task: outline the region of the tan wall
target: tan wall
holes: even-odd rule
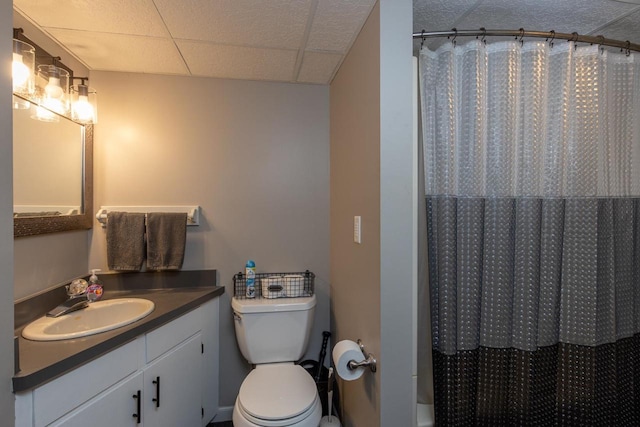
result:
[[[335,337],[334,342],[345,339],[355,340],[361,338],[371,352],[378,355],[380,351],[380,89],[380,75],[379,6],[376,5],[331,85],[331,314]],[[366,373],[360,380],[350,382],[340,381],[339,385],[343,419],[344,426],[380,426],[380,387],[379,376]],[[353,242],[353,216],[362,216],[362,244]]]
[[[366,372],[360,380],[340,383],[343,422],[344,426],[412,426],[415,411],[414,344],[415,325],[413,321],[416,274],[416,252],[417,151],[413,142],[411,33],[412,21],[412,2],[408,0],[379,0],[331,85],[331,274],[332,324],[337,340],[361,338],[367,347],[378,359],[378,373]],[[362,216],[362,244],[353,243],[353,218],[356,214]]]
[[[258,272],[311,270],[315,273],[318,304],[308,357],[317,359],[323,331],[329,329],[329,92],[326,86],[303,85],[104,72],[92,72],[92,84],[99,93],[99,122],[96,126],[94,151],[95,207],[103,205],[201,205],[201,226],[188,228],[184,269],[216,268],[219,273],[219,283],[227,288],[221,302],[220,406],[232,406],[248,367],[237,348],[230,306],[232,275],[243,269],[247,259],[255,259]],[[91,243],[90,268],[107,269],[105,230],[95,221]]]

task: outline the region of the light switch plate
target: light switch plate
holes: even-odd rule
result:
[[[361,244],[361,216],[354,216],[354,242],[360,244]]]

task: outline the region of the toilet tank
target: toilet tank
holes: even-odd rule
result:
[[[299,360],[304,354],[308,344],[311,329],[313,322],[316,303],[316,296],[309,297],[265,299],[261,298],[251,299],[232,299],[232,308],[234,312],[236,338],[240,349],[246,360],[253,364],[281,362],[293,362]]]

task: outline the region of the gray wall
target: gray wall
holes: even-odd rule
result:
[[[381,239],[380,287],[381,297],[381,364],[380,375],[382,384],[381,395],[381,426],[412,425],[416,401],[414,369],[416,351],[414,345],[415,324],[413,311],[417,276],[417,215],[417,151],[414,144],[413,131],[412,6],[411,0],[380,0],[380,113],[381,135],[380,143]]]
[[[1,68],[0,85],[0,115],[0,322],[3,326],[0,330],[0,383],[0,425],[12,425],[14,418],[14,398],[11,392],[12,387],[11,382],[14,367],[13,350],[13,223],[12,216],[13,210],[12,189],[12,109],[10,101],[12,88],[11,81],[11,69],[9,65],[11,61],[12,49],[11,13],[12,3],[5,0],[0,0],[0,26],[3,30],[0,40],[0,62],[5,65]]]
[[[318,304],[308,357],[317,359],[323,331],[329,329],[329,91],[327,86],[305,85],[105,72],[91,72],[91,84],[99,93],[99,122],[95,128],[94,167],[95,190],[94,205],[97,209],[102,205],[201,205],[201,226],[188,228],[184,269],[216,268],[219,273],[219,283],[227,287],[221,303],[220,405],[232,407],[240,385],[249,368],[237,348],[230,306],[233,274],[243,269],[247,259],[255,259],[258,272],[295,271],[309,269],[315,273]],[[105,230],[95,221],[90,246],[90,268],[107,269]]]
[[[413,320],[413,301],[416,265],[415,224],[416,167],[417,161],[412,132],[412,78],[411,57],[412,3],[408,0],[381,0],[373,11],[331,85],[331,300],[332,324],[337,340],[362,338],[368,349],[378,357],[379,369],[376,374],[367,373],[355,382],[339,382],[344,426],[411,426],[415,409],[415,380],[412,376],[414,327]],[[362,244],[355,244],[351,238],[354,215],[362,215]]]

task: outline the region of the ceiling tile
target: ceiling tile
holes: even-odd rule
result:
[[[419,32],[423,29],[427,31],[435,31],[448,30],[452,28],[456,21],[458,19],[470,10],[478,3],[478,0],[413,0],[414,10],[414,32]]]
[[[222,44],[293,49],[298,49],[302,43],[312,0],[197,0],[187,1],[165,0],[154,0],[173,38],[180,39],[208,41]]]
[[[176,74],[182,75],[189,74],[180,55],[172,40],[168,39],[90,32],[50,28],[46,30],[72,53],[79,58],[92,70],[119,71],[162,74]]]
[[[177,44],[190,70],[192,75],[222,78],[277,81],[291,81],[296,61],[297,51],[293,50],[268,49],[220,45],[198,42],[178,40]]]
[[[332,51],[345,53],[361,28],[373,7],[375,0],[354,0],[347,2],[343,0],[323,0],[318,2],[307,44],[306,49],[317,50]]]
[[[602,34],[607,38],[625,41],[628,40],[633,43],[640,44],[640,7],[636,11],[620,19],[613,23],[598,29],[593,35],[597,35]]]
[[[326,84],[330,83],[336,69],[342,58],[342,55],[330,53],[306,52],[305,51],[302,64],[297,81],[303,83],[309,83]]]
[[[514,2],[513,0],[485,0],[475,10],[457,23],[457,29],[476,29],[482,27],[489,29],[518,29],[546,31],[554,30],[557,32],[570,33],[577,31],[581,34],[585,34],[613,20],[634,9],[635,5],[605,0],[543,0]]]
[[[168,33],[156,9],[151,0],[79,0],[64,2],[49,0],[13,0],[14,7],[42,27],[51,27],[99,32],[168,37]]]

